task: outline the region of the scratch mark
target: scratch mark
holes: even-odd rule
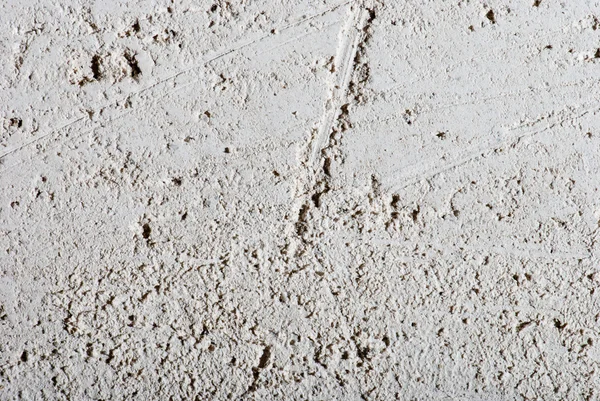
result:
[[[274,47],[270,48],[259,53],[256,53],[255,56],[257,56],[268,53],[285,46],[291,43],[297,42],[298,40],[316,33],[320,33],[335,25],[339,24],[339,20],[324,26],[323,29],[317,31],[307,32],[301,35],[294,37],[279,44]]]
[[[481,96],[482,92],[472,92],[467,95],[471,96],[480,95],[471,101],[446,103],[440,103],[431,105],[423,104],[423,109],[419,111],[419,115],[424,115],[438,111],[448,109],[475,104],[485,103],[501,99],[518,97],[523,96],[534,96],[541,92],[554,93],[552,92],[581,86],[588,84],[593,84],[598,80],[590,79],[565,82],[561,84],[550,86],[542,85],[535,87],[530,87],[519,89],[515,91],[504,93],[499,93],[489,96]],[[373,124],[378,124],[396,120],[398,117],[395,115],[382,119],[365,119],[361,121],[356,121],[356,126],[369,126]],[[400,85],[393,88],[401,88],[405,90],[421,81],[415,80],[408,83]],[[381,98],[392,88],[378,92],[378,97]],[[455,96],[448,96],[449,99]]]
[[[353,61],[356,54],[361,36],[361,30],[369,16],[368,10],[362,6],[355,6],[340,34],[341,38],[338,48],[335,60],[335,64],[341,67],[335,77],[330,90],[330,95],[325,106],[325,111],[318,126],[316,134],[309,143],[308,156],[306,163],[314,168],[320,151],[325,147],[335,120],[339,113],[341,105],[345,103],[352,73]]]
[[[57,132],[68,128],[86,119],[86,117],[82,116],[72,121],[67,123],[62,126],[51,131],[47,133],[35,138],[15,147],[15,148],[11,149],[0,155],[0,160],[7,156],[22,149],[31,145]]]
[[[204,58],[201,62],[185,68],[165,78],[159,80],[138,91],[132,92],[119,99],[108,102],[101,106],[95,108],[95,112],[104,109],[117,106],[122,103],[135,96],[139,96],[149,91],[156,90],[160,92],[164,91],[163,84],[173,81],[179,77],[243,49],[261,42],[266,39],[272,37],[271,33],[263,35],[256,39],[244,41],[234,46],[225,48],[224,50],[217,51]],[[29,141],[25,142],[10,149],[0,155],[0,160],[29,146],[52,135],[59,134],[67,128],[86,119],[89,116],[85,115],[80,117],[61,126],[53,129],[42,135]],[[304,24],[314,19],[321,17],[342,7],[352,2],[350,1],[345,1],[292,23],[279,27],[272,28],[281,32]],[[161,96],[155,96],[149,95],[151,102],[147,107],[151,107]],[[199,79],[195,79],[176,90],[184,88],[199,81]]]
[[[425,180],[430,179],[442,173],[462,166],[472,161],[490,154],[496,149],[503,146],[511,145],[517,145],[523,139],[527,137],[531,137],[547,131],[557,126],[569,121],[575,121],[590,113],[600,111],[599,107],[590,108],[576,115],[571,114],[570,116],[562,118],[550,123],[545,127],[541,129],[535,130],[507,138],[503,140],[489,141],[487,145],[477,147],[477,149],[470,151],[463,157],[437,167],[432,168],[426,173],[397,185],[392,185],[389,189],[393,192],[401,190]],[[413,170],[424,164],[422,163],[412,166]],[[394,177],[389,177],[386,181],[394,181]],[[523,125],[514,129],[526,126],[529,127],[534,125]],[[536,124],[541,121],[547,120],[537,120]]]

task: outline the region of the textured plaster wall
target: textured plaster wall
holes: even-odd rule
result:
[[[600,400],[600,286],[598,230],[600,217],[600,2],[591,0],[410,0],[318,1],[248,0],[56,1],[3,0],[0,5],[0,400]]]

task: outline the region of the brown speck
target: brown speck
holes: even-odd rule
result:
[[[412,220],[416,223],[418,221],[418,217],[420,212],[420,206],[417,206],[417,208],[413,210],[411,216],[412,214]]]
[[[269,346],[265,347],[259,361],[258,368],[261,369],[265,368],[268,364],[271,354],[271,348],[272,347]]]
[[[533,323],[530,321],[526,321],[528,322],[521,322],[517,327],[517,332],[519,332],[526,328]]]
[[[146,223],[141,227],[143,228],[143,232],[142,234],[143,238],[147,240],[148,239],[150,238],[151,232],[152,231],[151,228],[148,223]]]
[[[101,68],[102,60],[100,56],[95,54],[92,58],[91,64],[91,68],[93,76],[94,77],[92,78],[98,81],[102,79],[102,73]]]
[[[493,10],[489,10],[485,15],[488,20],[493,24],[497,23],[496,22],[495,15]]]
[[[567,323],[563,323],[558,319],[554,319],[554,325],[558,330],[562,331],[567,325]]]
[[[10,121],[10,126],[16,126],[17,128],[21,128],[23,124],[23,123],[22,119],[18,118],[11,118]]]
[[[124,54],[125,59],[126,59],[128,64],[131,69],[131,71],[130,75],[133,79],[138,80],[140,75],[142,74],[142,72],[138,64],[137,57],[135,53],[131,53],[127,50]]]

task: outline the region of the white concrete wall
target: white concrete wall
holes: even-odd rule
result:
[[[600,218],[600,2],[591,0],[454,0],[377,0],[294,2],[266,0],[38,1],[6,0],[0,4],[0,270],[0,400],[600,400],[599,222]]]

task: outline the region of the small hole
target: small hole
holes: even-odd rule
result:
[[[143,228],[143,232],[142,235],[144,239],[149,239],[149,238],[151,234],[151,229],[148,223],[145,223],[142,228]]]

